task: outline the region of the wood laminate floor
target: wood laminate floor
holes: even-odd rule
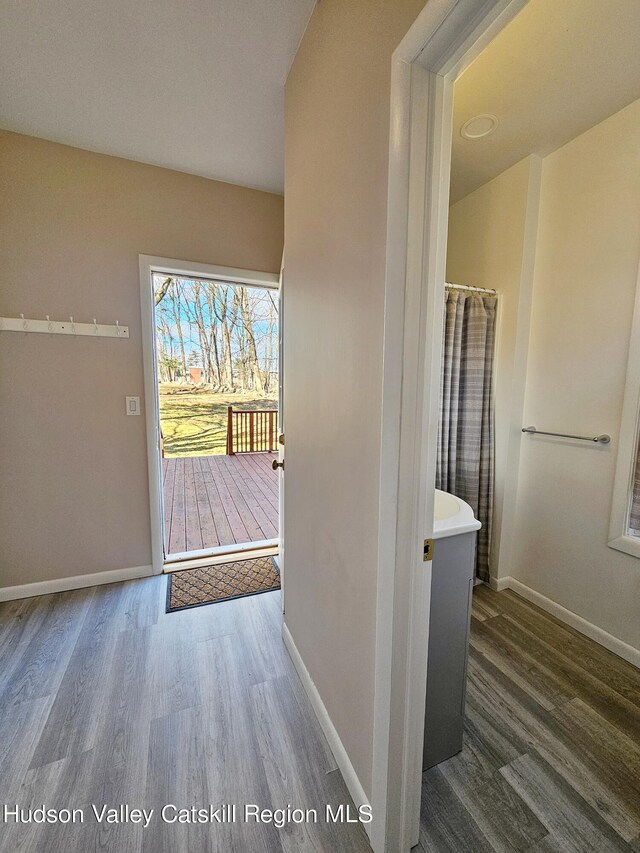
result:
[[[465,745],[461,753],[423,774],[423,789],[420,851],[438,852],[531,851],[535,853],[612,853],[616,851],[640,851],[640,671],[511,592],[496,593],[484,586],[475,589],[467,693]]]
[[[166,576],[0,604],[0,803],[85,809],[85,823],[78,825],[21,826],[0,824],[1,853],[166,853],[338,851],[369,851],[365,834],[361,826],[324,823],[324,804],[353,804],[280,637],[280,592],[274,592],[165,615]],[[109,803],[157,809],[168,803],[182,807],[253,803],[269,809],[289,805],[318,809],[320,822],[283,827],[240,823],[167,825],[155,818],[146,829],[134,824],[100,826],[92,819],[90,805]]]
[[[106,803],[158,809],[167,802],[180,806],[253,802],[272,809],[289,803],[322,811],[325,805],[352,802],[280,639],[280,598],[277,592],[171,614],[164,614],[165,578],[153,578],[0,604],[0,803],[85,809],[84,825],[4,825],[0,834],[1,853],[86,853],[93,850],[114,853],[207,853],[211,851],[324,851],[334,853],[370,850],[360,826],[319,823],[288,827],[236,824],[170,826],[154,819],[146,830],[134,824],[98,826],[90,816],[90,805]],[[468,693],[466,737],[464,752],[424,774],[421,849],[433,853],[531,850],[540,853],[640,851],[640,678],[637,670],[509,592],[493,593],[484,586],[475,591]]]

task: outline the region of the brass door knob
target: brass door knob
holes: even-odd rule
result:
[[[284,471],[284,461],[279,461],[275,458],[272,462],[272,466],[273,470],[277,470],[278,468],[282,468]]]

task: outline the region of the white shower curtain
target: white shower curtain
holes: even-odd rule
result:
[[[477,542],[476,573],[480,579],[488,581],[493,497],[493,357],[495,332],[496,296],[447,288],[445,305],[441,389],[441,398],[436,476],[436,487],[456,495],[470,504],[482,525]]]

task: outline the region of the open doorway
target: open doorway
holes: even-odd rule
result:
[[[380,771],[379,798],[388,804],[380,849],[391,837],[403,851],[421,840],[422,849],[454,849],[435,841],[436,834],[473,849],[519,849],[554,825],[548,803],[585,801],[598,815],[580,815],[582,826],[613,828],[607,811],[614,787],[594,769],[602,799],[595,801],[569,766],[581,760],[567,729],[541,763],[537,755],[521,757],[516,772],[494,764],[489,772],[496,795],[478,804],[486,789],[473,761],[486,752],[488,730],[508,740],[520,707],[542,723],[528,748],[545,753],[544,691],[577,632],[568,667],[585,668],[589,655],[607,660],[607,667],[636,678],[626,663],[636,661],[625,623],[598,610],[600,600],[609,598],[624,570],[608,551],[605,535],[615,458],[616,416],[622,392],[630,313],[601,295],[607,289],[633,304],[637,271],[637,212],[628,189],[637,178],[638,77],[635,45],[639,24],[637,4],[579,3],[554,4],[538,0],[484,3],[470,0],[439,9],[429,4],[393,57],[387,271],[382,490],[400,497],[383,505],[379,589],[379,620],[393,615],[394,647],[386,659],[379,655],[377,694],[384,699],[391,670],[407,699],[401,713],[392,708],[389,739],[380,738],[379,770],[394,769],[394,787]],[[463,750],[422,777],[426,680],[428,705],[434,641],[446,618],[446,649],[463,635],[435,595],[443,522],[451,523],[446,506],[440,513],[434,487],[442,449],[443,307],[447,292],[487,314],[497,291],[496,370],[491,382],[495,408],[493,516],[485,519],[484,585],[476,591],[467,707],[472,757]],[[494,844],[499,800],[520,818],[502,823]],[[533,773],[547,804],[531,794]],[[503,700],[492,705],[491,693],[498,681]],[[622,595],[618,609],[638,618]],[[494,632],[503,624],[514,631],[506,639]],[[473,362],[479,375],[487,363],[486,354]],[[476,413],[484,411],[484,395],[476,394]],[[606,373],[599,370],[602,351],[608,352]],[[548,631],[543,643],[533,618]],[[590,739],[604,741],[605,724]],[[473,450],[481,449],[483,434],[478,430]],[[385,572],[388,557],[396,557],[393,571]],[[602,405],[613,388],[619,397]],[[447,491],[464,487],[457,478]]]
[[[141,257],[141,274],[147,404],[147,434],[153,438],[149,446],[151,509],[154,537],[154,570],[172,571],[206,558],[227,558],[236,554],[277,551],[279,532],[279,494],[278,463],[280,328],[278,278],[272,275]]]
[[[223,549],[232,550],[276,544],[278,529],[278,481],[272,463],[277,447],[278,385],[278,291],[204,278],[188,278],[153,272],[153,281],[160,430],[163,465],[164,543],[166,561],[175,562]]]
[[[632,556],[624,568],[610,557],[605,533],[614,472],[621,390],[624,386],[630,309],[635,296],[639,253],[637,199],[640,134],[640,64],[637,57],[640,11],[636,3],[621,0],[614,13],[607,3],[530,0],[453,82],[450,180],[444,293],[445,313],[441,382],[426,389],[440,400],[436,471],[436,492],[422,794],[421,845],[439,851],[449,816],[460,806],[455,829],[473,849],[502,849],[624,846],[626,829],[612,815],[612,804],[624,782],[624,762],[604,770],[614,751],[603,745],[610,730],[618,737],[625,728],[581,688],[580,677],[571,680],[562,699],[552,694],[564,672],[590,671],[593,658],[602,660],[601,689],[612,690],[611,672],[622,672],[638,686],[637,658],[622,613],[637,623],[639,609],[619,596],[614,619],[598,609],[599,599],[635,569]],[[453,594],[454,574],[446,564],[447,548],[461,549],[466,527],[441,507],[455,498],[459,507],[469,505],[478,522],[475,574],[478,584],[471,595],[472,555],[460,580],[457,600]],[[476,773],[478,755],[488,756],[496,734],[510,742],[526,729],[528,739],[515,760],[508,753],[494,754],[484,770]],[[588,785],[580,778],[585,720],[571,716],[575,705],[593,720],[588,743],[601,764],[590,769]],[[640,820],[638,787],[619,809],[637,830]],[[565,837],[560,821],[573,809],[575,822]],[[484,772],[487,788],[476,797]]]

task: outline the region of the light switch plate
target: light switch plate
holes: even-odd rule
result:
[[[136,396],[126,396],[126,414],[129,416],[136,416],[140,415],[140,397]]]

